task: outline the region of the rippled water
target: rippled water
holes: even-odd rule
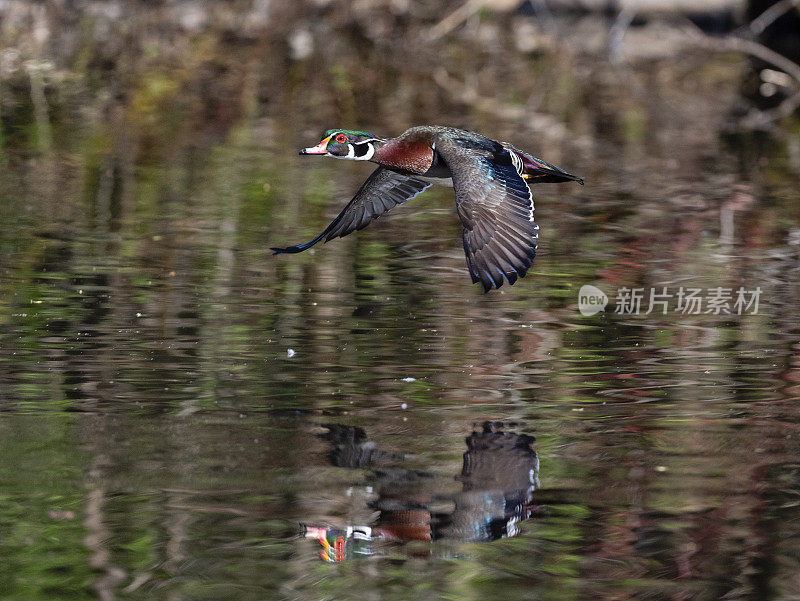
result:
[[[302,254],[273,257],[267,247],[307,241],[327,224],[370,171],[361,165],[295,156],[332,123],[285,98],[277,106],[243,76],[246,108],[233,117],[183,90],[170,105],[144,94],[99,116],[85,115],[68,98],[54,115],[49,146],[38,147],[26,137],[36,125],[33,109],[3,114],[0,250],[0,596],[9,599],[713,599],[791,599],[799,595],[800,527],[798,261],[798,173],[795,134],[729,135],[712,118],[737,103],[741,63],[724,56],[708,67],[616,70],[584,56],[571,59],[586,75],[571,82],[565,135],[527,129],[511,119],[444,103],[422,120],[472,127],[530,150],[586,178],[587,186],[543,185],[535,189],[541,248],[528,278],[484,296],[469,281],[450,189],[433,189],[362,231]],[[664,289],[761,289],[758,312],[685,314],[671,297],[665,312],[617,313],[621,288]],[[368,103],[343,122],[397,134],[391,107],[375,114]],[[587,317],[578,311],[578,289],[592,283],[610,297],[606,310]],[[555,74],[562,59],[547,56],[526,66]]]

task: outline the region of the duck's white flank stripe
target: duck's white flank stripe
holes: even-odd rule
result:
[[[512,160],[514,166],[518,173],[518,174],[522,175],[524,170],[524,165],[522,159],[518,156],[516,152],[509,150]]]

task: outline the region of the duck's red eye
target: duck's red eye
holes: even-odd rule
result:
[[[340,133],[341,134],[336,135],[335,140],[336,142],[341,144],[346,142],[347,138],[344,134]]]

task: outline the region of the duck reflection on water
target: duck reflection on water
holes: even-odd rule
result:
[[[443,539],[464,542],[490,541],[519,534],[519,522],[529,519],[535,508],[532,504],[533,492],[540,487],[538,454],[532,447],[535,437],[508,430],[515,425],[485,421],[467,437],[461,473],[455,478],[463,484],[461,492],[444,495],[432,495],[424,492],[424,482],[434,476],[430,473],[417,470],[375,467],[378,462],[404,460],[406,455],[380,450],[362,428],[325,423],[326,433],[319,435],[331,443],[329,458],[334,466],[355,469],[370,469],[373,475],[377,497],[369,505],[380,513],[373,526],[350,526],[342,528],[304,525],[304,536],[319,540],[322,545],[321,557],[327,561],[339,561],[373,554],[371,542],[376,539],[407,541],[431,541]]]

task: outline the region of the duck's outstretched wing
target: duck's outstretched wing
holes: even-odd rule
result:
[[[481,282],[485,292],[493,288],[499,288],[506,280],[511,285],[520,277],[524,277],[531,266],[537,249],[538,227],[533,218],[533,203],[531,191],[521,174],[524,168],[519,158],[501,144],[482,137],[477,138],[437,140],[435,149],[451,170],[457,210],[463,226],[462,238],[468,266],[473,282]]]
[[[354,231],[362,229],[373,220],[398,205],[416,196],[430,186],[431,183],[401,174],[379,166],[364,183],[353,198],[336,218],[316,237],[308,242],[284,248],[273,247],[274,254],[303,252],[324,238],[328,241],[336,237],[343,237]]]

